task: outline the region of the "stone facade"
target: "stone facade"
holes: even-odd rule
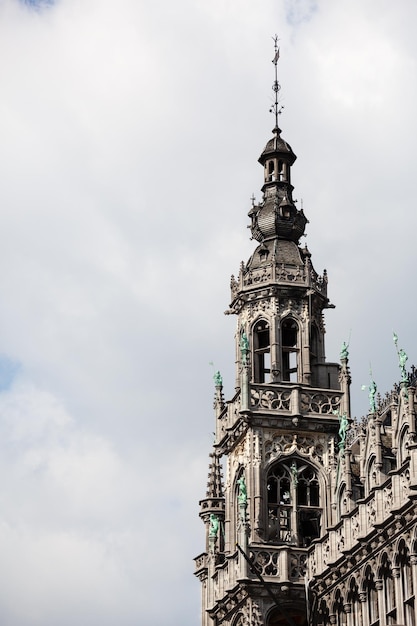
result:
[[[263,626],[323,624],[381,626],[388,624],[414,625],[414,593],[417,586],[417,529],[415,499],[417,495],[417,451],[415,417],[415,373],[406,376],[402,365],[402,383],[383,399],[371,395],[371,413],[360,423],[353,422],[350,412],[350,377],[347,345],[342,348],[340,363],[326,363],[324,310],[332,307],[327,296],[327,274],[318,275],[313,267],[309,250],[298,243],[308,220],[292,199],[291,168],[297,158],[277,126],[259,159],[264,171],[261,202],[250,208],[251,232],[258,245],[248,262],[242,263],[237,277],[232,276],[230,313],[238,316],[235,340],[236,394],[229,402],[224,400],[221,374],[215,375],[215,441],[211,456],[206,497],[200,501],[200,516],[205,525],[206,543],[204,552],[196,558],[196,573],[202,584],[202,626]]]

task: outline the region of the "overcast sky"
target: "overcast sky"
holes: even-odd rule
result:
[[[414,0],[116,0],[0,0],[0,623],[5,626],[194,626],[199,624],[200,591],[191,560],[204,549],[203,525],[198,517],[198,500],[204,497],[212,435],[213,364],[223,373],[226,397],[233,395],[234,318],[222,314],[228,308],[230,276],[255,248],[247,229],[251,193],[260,199],[263,173],[257,160],[272,131],[273,34],[280,36],[279,74],[284,108],[279,125],[298,157],[293,169],[294,194],[308,216],[307,241],[316,271],[329,273],[329,295],[336,308],[327,312],[327,359],[337,362],[342,341],[350,340],[354,416],[366,414],[370,363],[379,391],[386,392],[400,376],[392,336],[395,329],[411,363],[416,363],[416,212],[417,4]]]

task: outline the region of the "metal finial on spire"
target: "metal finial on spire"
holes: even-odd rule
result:
[[[273,62],[275,69],[275,79],[272,88],[275,94],[275,99],[274,103],[270,109],[270,112],[273,112],[275,116],[275,129],[273,130],[279,131],[278,122],[278,116],[281,112],[284,107],[279,105],[279,92],[281,87],[278,81],[277,69],[277,65],[280,54],[280,50],[278,46],[278,42],[279,40],[277,35],[273,36],[274,44],[274,50],[275,52]]]

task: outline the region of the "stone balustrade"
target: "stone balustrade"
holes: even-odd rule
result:
[[[250,409],[253,411],[278,411],[295,415],[332,415],[339,410],[342,394],[340,391],[317,389],[312,388],[307,390],[297,385],[290,387],[287,385],[250,384]]]

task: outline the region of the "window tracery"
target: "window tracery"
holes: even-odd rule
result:
[[[254,376],[255,382],[264,383],[269,382],[271,370],[270,338],[270,330],[268,322],[264,319],[260,319],[254,326],[253,334],[254,356]]]
[[[279,543],[290,543],[305,547],[311,544],[312,540],[320,536],[320,528],[321,516],[319,482],[316,472],[311,466],[293,458],[283,462],[275,464],[270,470],[267,477],[267,499],[268,511],[267,540]]]
[[[298,325],[295,320],[291,318],[288,318],[283,321],[281,328],[282,352],[282,368],[283,380],[293,382],[297,382],[298,378]]]

